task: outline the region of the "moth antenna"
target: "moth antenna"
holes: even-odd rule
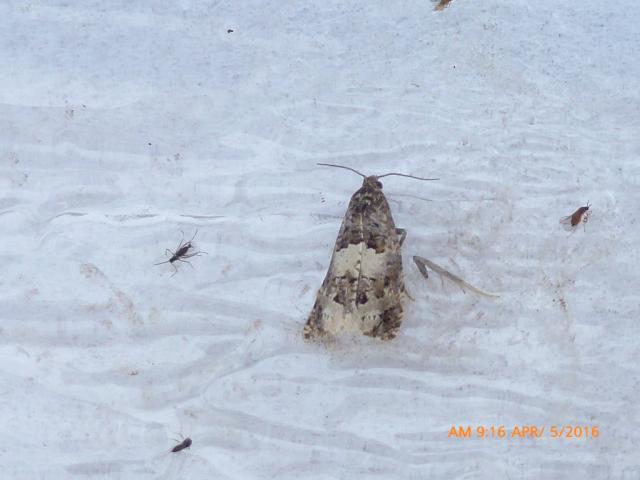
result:
[[[411,178],[426,181],[439,180],[439,178],[424,178],[406,174],[391,172],[393,173],[388,173],[383,175],[377,176],[378,179],[387,176],[399,176]]]
[[[334,167],[337,168],[341,168],[349,170],[363,177],[364,178],[366,178],[366,176],[358,171],[352,168],[340,165],[331,164],[323,163],[317,163],[317,165],[324,166]]]

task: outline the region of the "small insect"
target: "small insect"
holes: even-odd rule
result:
[[[175,453],[187,448],[188,448],[192,445],[192,441],[191,439],[187,437],[179,444],[172,448],[171,452]]]
[[[177,269],[174,264],[174,262],[179,261],[185,263],[187,263],[193,267],[191,263],[183,259],[189,258],[203,254],[207,254],[207,252],[198,251],[196,252],[190,253],[188,252],[194,248],[193,243],[192,243],[199,230],[196,230],[192,239],[185,243],[184,241],[184,232],[182,232],[182,239],[177,248],[175,253],[168,249],[165,250],[165,255],[168,251],[172,256],[166,261],[157,263],[154,265],[159,265],[167,263],[170,263],[175,270],[172,276],[177,273]]]
[[[443,8],[446,8],[451,1],[452,0],[440,0],[440,1],[436,7],[435,8],[436,11],[441,11],[445,9]]]
[[[570,228],[576,226],[581,223],[588,223],[590,205],[587,201],[587,205],[579,208],[572,214],[568,216],[561,218],[559,222]]]

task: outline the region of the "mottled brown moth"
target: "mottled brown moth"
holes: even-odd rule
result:
[[[345,332],[357,332],[386,340],[394,338],[397,334],[403,318],[402,301],[405,295],[401,250],[406,234],[405,230],[396,228],[389,205],[383,192],[380,178],[392,175],[404,176],[424,180],[435,180],[394,173],[377,176],[366,176],[352,168],[335,165],[318,164],[348,169],[364,177],[363,185],[352,196],[341,226],[333,252],[330,265],[304,329],[305,339],[328,333],[335,335]]]

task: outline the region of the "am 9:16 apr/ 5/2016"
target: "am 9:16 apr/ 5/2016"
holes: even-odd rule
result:
[[[481,425],[473,427],[472,426],[454,425],[449,429],[448,436],[450,438],[464,439],[477,438],[496,438],[500,439],[509,438],[532,438],[537,439],[541,438],[562,439],[581,439],[598,438],[600,435],[599,426],[557,425],[545,426],[527,425],[523,424],[514,426],[509,428],[502,425],[491,425],[487,426]]]

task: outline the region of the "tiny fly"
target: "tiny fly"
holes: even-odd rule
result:
[[[575,212],[570,215],[561,218],[559,222],[563,224],[570,228],[575,227],[581,223],[588,223],[590,205],[588,201],[586,206],[579,207]]]
[[[182,239],[177,248],[175,253],[168,249],[165,250],[165,255],[167,252],[171,254],[169,260],[162,262],[154,264],[159,265],[166,263],[170,263],[175,270],[172,276],[177,273],[177,269],[173,262],[179,261],[185,263],[187,263],[193,267],[193,265],[185,259],[204,254],[208,253],[200,251],[189,253],[195,247],[192,243],[196,236],[198,232],[197,228],[192,239],[187,242],[184,242],[184,232],[182,232]]]

